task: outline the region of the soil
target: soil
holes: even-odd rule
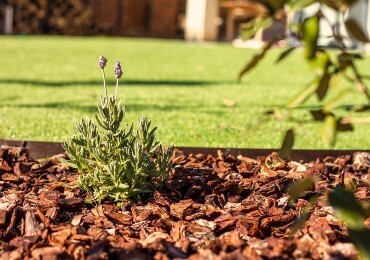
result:
[[[357,252],[348,239],[347,226],[333,215],[333,209],[327,204],[327,192],[341,182],[347,185],[366,183],[370,180],[370,154],[358,153],[337,158],[329,157],[307,163],[281,160],[276,154],[254,158],[220,154],[216,157],[202,154],[186,155],[176,150],[172,159],[173,169],[170,179],[163,190],[154,192],[142,202],[127,202],[120,208],[110,201],[104,201],[100,206],[86,203],[87,195],[76,186],[77,172],[59,163],[58,158],[65,157],[62,153],[42,162],[31,159],[26,148],[7,147],[0,150],[0,259],[190,259],[290,259],[294,258],[323,259],[358,259]],[[297,201],[292,202],[287,192],[290,183],[308,176],[321,178],[311,190],[302,194]],[[293,224],[302,215],[309,199],[314,195],[319,197],[306,224],[293,233]],[[355,191],[357,199],[365,201],[370,199],[370,189],[364,185],[357,185]],[[370,218],[364,224],[370,229]]]

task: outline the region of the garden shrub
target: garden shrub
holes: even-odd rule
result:
[[[108,59],[101,56],[99,60],[99,65],[102,70],[105,95],[101,96],[95,120],[86,117],[75,123],[73,136],[67,139],[63,145],[70,160],[63,161],[69,166],[77,169],[79,173],[78,184],[80,188],[90,193],[92,201],[100,203],[102,199],[107,198],[112,199],[119,204],[129,199],[141,199],[141,195],[160,188],[168,178],[171,169],[170,158],[172,154],[172,148],[165,149],[155,137],[156,127],[152,128],[149,120],[144,117],[138,120],[136,127],[124,127],[125,106],[123,106],[121,100],[117,100],[118,82],[123,73],[119,61],[115,66],[116,85],[115,95],[108,96],[104,68]]]

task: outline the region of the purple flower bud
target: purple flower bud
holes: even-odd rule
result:
[[[102,56],[99,56],[99,59],[98,63],[100,68],[103,69],[104,69],[105,65],[106,67],[107,60],[104,56],[100,55]]]
[[[120,62],[118,61],[117,60],[116,65],[114,71],[115,76],[117,79],[121,78],[122,74],[123,76],[123,71],[122,71]]]

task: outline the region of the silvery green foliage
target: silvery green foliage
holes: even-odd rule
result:
[[[102,95],[101,102],[98,106],[98,114],[96,114],[96,121],[84,117],[80,122],[76,122],[74,128],[74,135],[64,142],[64,147],[70,160],[64,162],[69,166],[77,169],[79,173],[78,182],[79,187],[91,194],[93,201],[100,202],[104,198],[108,198],[112,199],[119,204],[129,199],[140,199],[140,195],[159,189],[168,178],[171,169],[170,158],[172,154],[172,148],[165,150],[163,146],[156,140],[155,135],[156,128],[151,128],[151,122],[145,118],[141,118],[137,123],[136,128],[130,127],[123,127],[123,121],[125,113],[125,106],[122,106],[121,101],[117,101],[115,96],[106,97]]]

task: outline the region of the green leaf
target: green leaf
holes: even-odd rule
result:
[[[360,230],[364,227],[363,222],[368,216],[365,211],[356,199],[352,192],[345,189],[340,185],[337,185],[333,191],[329,193],[329,197],[328,195],[330,205],[334,208],[335,215],[339,218],[343,220],[350,228],[356,230]]]
[[[323,100],[326,95],[329,88],[331,76],[330,74],[325,73],[321,78],[319,82],[319,84],[316,90],[316,92],[317,96],[320,101]]]
[[[310,60],[314,58],[316,53],[318,36],[319,36],[319,16],[315,15],[306,19],[305,19],[302,25],[302,35],[304,44],[305,56],[306,59]]]
[[[72,138],[71,141],[76,144],[81,146],[85,147],[87,143],[86,140],[76,139],[78,138]]]
[[[324,113],[331,113],[340,103],[341,98],[351,91],[353,90],[350,88],[346,88],[336,93],[336,95],[327,101],[325,103],[322,110],[323,110]]]
[[[308,210],[309,211],[304,211],[300,216],[293,224],[290,232],[291,234],[295,234],[298,230],[302,228],[310,217],[312,213],[312,212]]]
[[[370,260],[370,230],[366,229],[357,230],[349,228],[349,238],[350,240],[355,246],[359,252],[361,259],[366,260]]]
[[[271,25],[273,21],[272,17],[268,16],[261,16],[254,19],[249,22],[242,24],[241,28],[242,32],[242,36],[244,40],[247,40],[254,36],[259,30],[267,27]]]
[[[252,58],[240,72],[238,78],[238,82],[240,82],[242,77],[248,72],[256,66],[263,58],[269,49],[273,46],[273,42],[269,42],[265,44],[265,46],[260,50],[261,51],[252,57]]]
[[[369,42],[369,39],[367,35],[355,19],[350,18],[346,20],[345,21],[344,23],[348,33],[353,36],[356,40],[363,42]]]
[[[341,72],[337,72],[331,76],[331,80],[330,83],[331,89],[335,90],[334,91],[339,89],[341,85],[341,83],[345,75],[345,74],[342,70]]]
[[[291,154],[294,143],[294,133],[293,129],[289,129],[286,133],[281,147],[279,152],[279,156],[283,159],[286,160],[290,160],[291,158]]]
[[[290,1],[287,0],[266,0],[267,3],[270,8],[275,12],[279,10],[283,9],[286,3]]]
[[[290,7],[290,11],[293,13],[294,13],[301,10],[302,9],[309,6],[310,5],[316,2],[318,0],[293,0],[289,2]]]
[[[314,189],[315,183],[316,180],[312,178],[305,178],[291,184],[288,189],[288,193],[292,201],[295,201],[305,193],[305,192],[310,191]]]
[[[321,49],[317,49],[316,54],[316,55],[313,59],[309,60],[309,63],[311,67],[314,72],[318,77],[322,77],[324,74],[328,73],[329,66],[332,65],[329,55],[325,50]]]
[[[129,185],[125,183],[120,183],[119,186],[120,189],[128,189],[129,187]]]
[[[288,57],[296,48],[297,47],[294,46],[290,47],[285,50],[280,54],[278,58],[275,62],[278,63]]]
[[[317,82],[316,80],[310,85],[294,96],[291,100],[287,105],[288,110],[289,109],[292,109],[297,107],[303,103],[316,91],[317,87]]]
[[[335,141],[337,130],[337,121],[333,114],[327,114],[323,122],[320,127],[320,134],[321,138],[329,145],[334,147]]]

